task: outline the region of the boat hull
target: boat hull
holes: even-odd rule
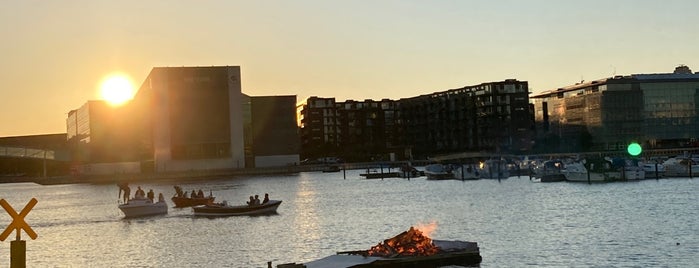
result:
[[[277,208],[279,207],[282,202],[281,200],[271,200],[264,204],[251,206],[247,205],[238,206],[218,205],[204,205],[196,206],[192,207],[194,215],[201,216],[237,216],[250,215],[269,214],[276,213]]]
[[[145,202],[142,202],[131,200],[127,204],[123,204],[118,206],[120,210],[124,213],[125,217],[128,218],[148,216],[156,215],[167,214],[168,210],[168,206],[166,202],[159,202],[153,203],[149,201]]]

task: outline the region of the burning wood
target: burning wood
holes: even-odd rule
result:
[[[385,240],[367,251],[367,255],[378,257],[391,257],[414,256],[429,256],[437,254],[440,250],[437,246],[435,246],[431,239],[418,229],[411,227],[410,229],[392,238]]]

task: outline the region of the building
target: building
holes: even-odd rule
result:
[[[140,157],[137,143],[135,138],[137,133],[133,131],[128,131],[130,122],[125,115],[125,107],[113,107],[102,101],[88,101],[78,109],[70,111],[66,120],[67,132],[66,138],[71,154],[71,169],[74,174],[101,174],[124,173],[138,173],[141,169]],[[118,165],[112,163],[119,163]]]
[[[250,110],[249,131],[246,131],[246,136],[250,137],[252,161],[254,167],[264,167],[294,165],[300,163],[299,154],[300,147],[298,129],[295,108],[296,110],[296,95],[290,96],[271,96],[249,97],[250,101]]]
[[[67,119],[68,139],[73,148],[76,170],[82,174],[108,174],[218,170],[289,165],[298,163],[298,130],[295,116],[296,96],[249,97],[241,92],[240,66],[216,66],[211,67],[157,67],[153,69],[143,83],[132,101],[125,106],[117,108],[109,106],[101,101],[90,101],[78,109],[70,112]]]
[[[517,153],[527,152],[531,149],[532,131],[533,127],[530,118],[528,82],[510,79],[500,82],[491,82],[399,100],[399,120],[402,139],[399,143],[406,147],[412,147],[412,154],[421,158],[442,154],[448,154],[462,152]]]
[[[435,155],[468,152],[520,153],[530,151],[533,137],[533,125],[528,97],[528,82],[511,79],[499,82],[493,82],[403,99],[374,101],[373,100],[336,102],[334,98],[310,97],[300,110],[302,146],[303,156],[309,158],[326,157],[332,154],[356,161],[426,158]]]
[[[378,101],[368,99],[363,101],[348,100],[344,102],[336,102],[334,98],[321,98],[313,96],[306,100],[299,110],[302,156],[311,159],[334,157],[340,157],[344,160],[353,161],[388,160],[391,154],[395,156],[396,147],[394,143],[397,130],[395,126],[396,114],[396,101],[385,99]]]
[[[689,146],[695,143],[699,132],[699,73],[692,73],[687,66],[678,66],[674,73],[650,74],[636,74],[625,76],[616,76],[572,85],[548,91],[532,96],[537,127],[537,140],[542,150],[551,151],[623,150],[630,142],[639,142],[646,148],[673,148]]]

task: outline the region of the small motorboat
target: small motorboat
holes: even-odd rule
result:
[[[176,208],[190,207],[192,206],[209,204],[214,202],[215,198],[210,191],[209,196],[202,196],[204,195],[188,197],[186,195],[179,186],[174,186],[176,193],[171,199],[175,205]]]
[[[215,199],[215,197],[211,196],[209,196],[201,198],[196,197],[194,198],[185,197],[173,196],[171,200],[172,200],[175,205],[176,208],[190,207],[192,206],[210,204],[208,203],[213,203]]]
[[[149,199],[141,196],[137,196],[132,199],[129,199],[127,203],[118,205],[118,208],[124,213],[126,218],[146,216],[154,215],[167,214],[168,210],[168,206],[164,199],[160,200],[155,203]]]
[[[228,205],[226,201],[222,203],[215,203],[196,206],[192,207],[195,216],[231,216],[250,215],[271,214],[276,213],[277,209],[282,202],[281,200],[269,200],[268,202],[257,205],[246,205],[234,206]]]

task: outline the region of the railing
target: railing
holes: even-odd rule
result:
[[[51,160],[56,160],[56,152],[53,150],[39,149],[16,147],[4,147],[0,146],[0,156],[5,157],[28,158],[46,159]]]

